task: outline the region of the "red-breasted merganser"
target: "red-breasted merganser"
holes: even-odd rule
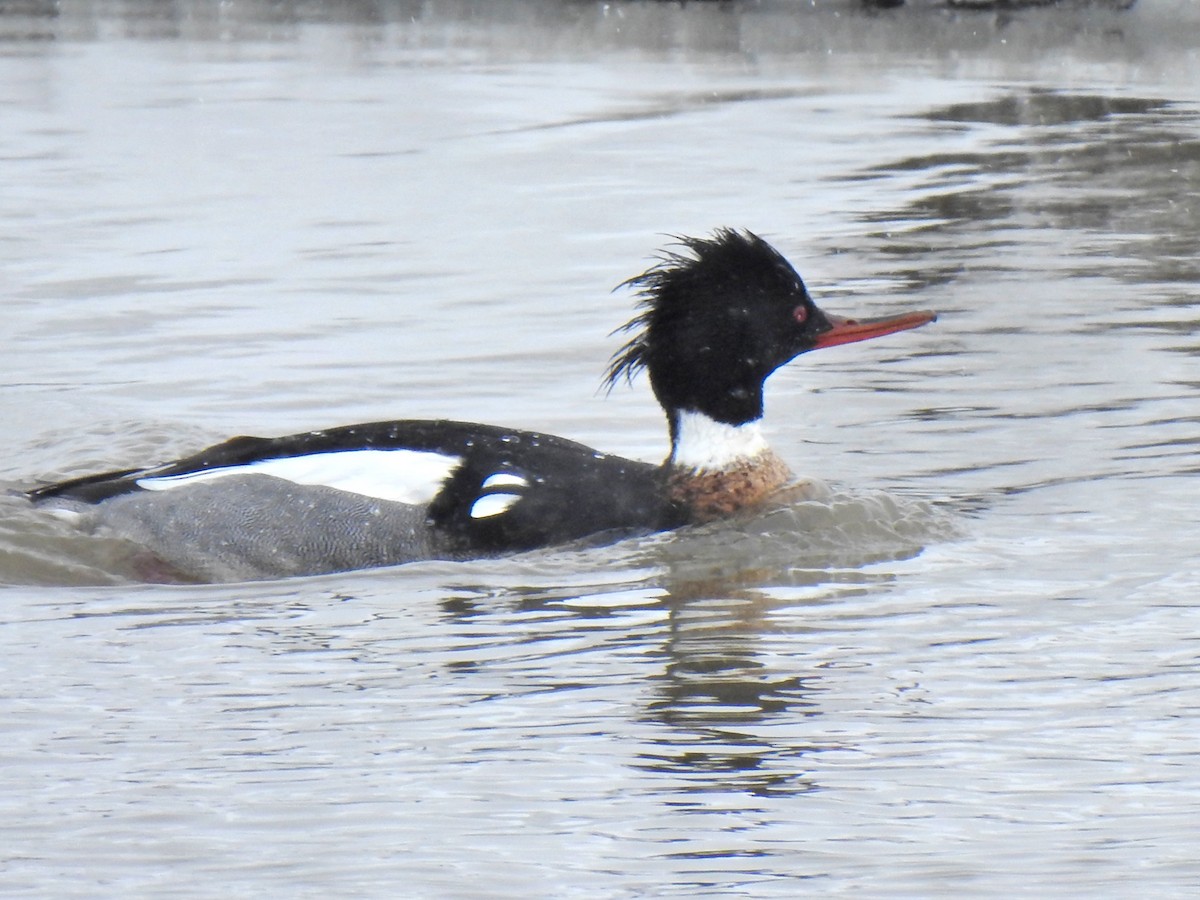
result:
[[[810,350],[874,338],[930,323],[936,314],[924,311],[868,320],[843,319],[817,309],[797,272],[778,251],[753,233],[722,228],[707,238],[679,238],[680,252],[663,252],[654,267],[624,283],[640,291],[640,313],[622,329],[633,336],[613,357],[605,380],[609,387],[644,370],[669,422],[670,454],[661,466],[612,456],[560,437],[487,425],[438,420],[404,420],[355,425],[276,438],[237,437],[183,459],[158,466],[85,476],[32,489],[31,500],[76,513],[144,547],[181,574],[213,581],[335,572],[429,559],[465,559],[525,551],[598,535],[613,539],[718,519],[759,504],[793,479],[787,466],[767,445],[760,430],[764,382],[775,369]]]

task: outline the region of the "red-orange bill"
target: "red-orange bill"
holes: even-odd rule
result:
[[[845,318],[827,313],[825,315],[831,326],[829,330],[821,334],[816,340],[813,349],[828,347],[861,341],[919,327],[934,321],[937,317],[935,312],[924,310],[892,316],[858,320]]]

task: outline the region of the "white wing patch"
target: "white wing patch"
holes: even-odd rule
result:
[[[235,475],[265,474],[303,485],[320,485],[375,498],[416,505],[426,504],[433,500],[449,476],[462,462],[462,457],[426,451],[359,449],[262,460],[242,465],[168,476],[149,476],[138,479],[137,484],[146,490],[164,490]]]
[[[528,487],[529,483],[528,479],[521,475],[510,472],[500,472],[492,475],[483,481],[481,487],[485,489],[500,486]]]
[[[490,476],[481,483],[482,492],[472,505],[469,516],[476,519],[489,518],[503,513],[512,507],[521,497],[521,489],[529,486],[529,481],[524,476],[510,472],[499,472]],[[510,491],[503,489],[507,487],[515,489]]]

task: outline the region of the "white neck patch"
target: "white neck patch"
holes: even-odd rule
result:
[[[718,422],[700,412],[684,410],[678,412],[676,440],[670,458],[671,465],[687,469],[717,471],[733,468],[769,450],[757,420],[741,425],[731,425]]]

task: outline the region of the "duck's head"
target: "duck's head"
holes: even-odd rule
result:
[[[645,369],[656,397],[667,413],[674,443],[681,414],[697,413],[724,425],[741,426],[763,417],[763,383],[773,371],[806,351],[869,339],[924,325],[936,319],[934,312],[922,311],[881,318],[856,320],[825,313],[813,303],[800,276],[781,254],[760,237],[748,231],[718,229],[710,238],[679,237],[680,252],[663,251],[656,266],[624,283],[640,290],[640,313],[621,329],[635,334],[613,357],[605,379],[610,386]]]

